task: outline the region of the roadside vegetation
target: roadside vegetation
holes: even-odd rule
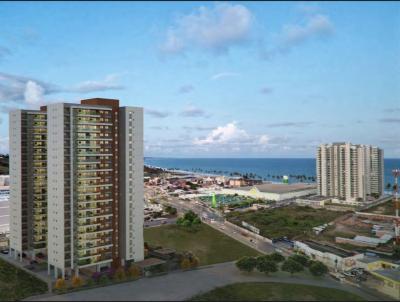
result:
[[[290,275],[308,270],[311,274],[316,277],[320,277],[328,273],[328,269],[322,262],[318,261],[314,261],[310,259],[306,256],[299,254],[295,254],[291,256],[286,259],[283,255],[275,252],[275,253],[269,255],[265,255],[256,257],[243,257],[239,259],[236,263],[236,267],[241,271],[248,273],[252,272],[256,270],[259,272],[267,274],[278,272],[279,270],[290,273]]]
[[[237,283],[217,288],[209,292],[197,295],[189,299],[192,301],[302,301],[364,301],[361,297],[341,290],[307,285],[295,284],[274,283],[262,282],[250,282],[248,283]]]
[[[306,206],[305,207],[292,205],[283,208],[279,208],[263,210],[243,212],[232,212],[227,214],[226,217],[229,221],[237,225],[241,226],[243,220],[244,221],[260,229],[260,235],[271,239],[285,236],[291,239],[303,238],[313,234],[312,228],[330,222],[344,214],[343,212],[331,211],[324,209],[316,209]]]
[[[30,274],[0,259],[0,301],[11,301],[20,300],[33,295],[37,295],[45,293],[48,291],[48,287],[46,283]]]
[[[153,246],[161,246],[165,248],[171,248],[179,252],[191,251],[198,259],[200,265],[206,265],[231,261],[234,261],[244,256],[257,256],[260,254],[255,250],[229,237],[205,224],[196,225],[196,231],[177,225],[169,225],[144,229],[144,241]]]

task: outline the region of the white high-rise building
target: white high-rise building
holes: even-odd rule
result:
[[[40,226],[39,231],[45,230],[44,235],[38,239],[43,240],[41,252],[46,254],[50,272],[53,267],[55,276],[78,274],[81,268],[94,267],[98,270],[106,266],[117,267],[131,261],[140,261],[144,259],[143,233],[143,109],[136,107],[119,107],[119,100],[95,98],[81,101],[81,104],[57,103],[42,107],[40,111],[29,113],[33,115],[32,123],[36,123],[41,131],[38,137],[24,136],[26,123],[21,121],[21,111],[10,113],[10,124],[11,220],[10,249],[16,255],[29,250],[39,243],[30,240],[29,225]],[[36,168],[31,171],[24,167],[32,167]],[[37,138],[41,142],[36,148]],[[34,251],[28,254],[34,258]],[[20,163],[21,153],[24,160]],[[37,206],[40,212],[34,212]],[[23,152],[27,145],[28,152]]]
[[[354,145],[350,143],[334,143],[332,144],[323,144],[318,147],[316,162],[318,190],[318,195],[336,197],[350,201],[365,200],[367,196],[376,195],[381,196],[384,191],[384,173],[383,150],[373,146],[365,145]]]

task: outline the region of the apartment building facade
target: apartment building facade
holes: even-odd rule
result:
[[[364,200],[371,195],[382,195],[384,191],[384,173],[383,150],[375,146],[363,145],[354,145],[350,143],[334,143],[332,144],[323,144],[318,147],[316,160],[317,184],[318,194],[323,196],[336,197],[350,201]]]
[[[34,257],[37,253],[46,251],[47,243],[47,113],[43,110],[17,110],[10,113],[9,125],[10,133],[10,247],[15,253],[15,257],[22,259],[23,252],[27,253]]]
[[[136,107],[119,107],[119,100],[95,98],[81,101],[81,105],[64,103],[50,104],[41,110],[46,111],[47,121],[47,245],[46,251],[49,270],[53,269],[56,276],[63,276],[67,274],[78,274],[80,269],[93,266],[99,269],[105,266],[118,267],[128,261],[140,261],[144,259],[143,250],[143,109]],[[21,143],[16,140],[15,145]]]

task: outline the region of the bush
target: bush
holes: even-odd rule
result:
[[[94,285],[94,280],[92,279],[88,279],[86,282],[86,286],[90,287]]]
[[[185,270],[190,268],[191,267],[191,263],[189,259],[188,258],[184,258],[181,262],[180,266],[181,268],[181,269]]]
[[[287,261],[286,259],[282,265],[281,269],[284,271],[288,272],[292,275],[297,272],[299,272],[303,271],[304,268],[303,267],[300,263],[291,259],[288,259]]]
[[[250,272],[252,272],[256,266],[257,265],[257,261],[256,258],[252,257],[248,257],[246,256],[241,258],[236,262],[236,264],[237,268],[241,271]]]
[[[304,266],[308,266],[309,260],[309,258],[305,256],[298,254],[296,254],[291,256],[288,258],[299,263]]]
[[[72,283],[72,287],[76,288],[82,286],[84,283],[82,279],[83,278],[81,278],[78,276],[73,276],[72,278],[71,285]]]
[[[99,282],[100,279],[102,275],[103,274],[99,272],[95,272],[92,274],[92,278],[95,282]]]
[[[191,262],[191,268],[195,268],[199,266],[199,259],[196,257],[192,257]]]
[[[312,261],[309,266],[309,270],[312,275],[316,276],[320,276],[325,275],[328,271],[328,270],[327,266],[322,263],[323,262],[317,261]]]
[[[58,278],[60,279],[57,279],[55,284],[55,288],[59,290],[65,290],[67,287],[65,280],[62,278]]]
[[[98,280],[99,284],[105,285],[106,284],[109,282],[109,279],[106,274],[102,274],[100,278]]]
[[[141,269],[136,265],[133,264],[129,267],[128,272],[128,276],[135,279],[140,277],[141,275]]]
[[[126,279],[126,277],[125,270],[121,267],[120,267],[116,270],[115,275],[115,277],[116,279],[121,281],[122,280]]]

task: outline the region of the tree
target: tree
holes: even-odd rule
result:
[[[388,190],[392,189],[391,188],[391,183],[387,183],[386,188]]]
[[[75,276],[72,278],[72,282],[71,282],[73,287],[75,288],[79,287],[83,285],[83,281],[79,276]]]
[[[135,279],[140,277],[141,276],[141,272],[140,268],[136,265],[133,264],[129,267],[128,272],[128,276]]]
[[[279,263],[285,260],[285,257],[279,253],[275,252],[274,253],[269,255],[268,257],[273,261],[277,263]]]
[[[392,257],[396,259],[396,260],[400,260],[400,246],[396,245],[393,250]]]
[[[305,256],[298,254],[296,254],[291,256],[288,258],[299,263],[303,266],[307,266],[309,261],[309,258]]]
[[[181,262],[180,266],[181,268],[181,269],[185,270],[190,268],[191,267],[191,263],[189,259],[188,258],[184,258]]]
[[[312,261],[312,262],[309,267],[309,270],[312,275],[317,276],[321,276],[327,273],[328,271],[328,270],[327,266],[322,263],[323,262],[317,261]]]
[[[284,261],[281,268],[282,270],[288,272],[292,275],[295,273],[303,271],[303,265],[298,262],[291,259],[288,259]]]
[[[248,257],[246,256],[244,257],[243,257],[236,262],[236,265],[237,267],[240,271],[251,272],[253,271],[257,264],[257,262],[256,258],[252,257]]]
[[[273,261],[267,256],[257,257],[257,264],[256,266],[258,271],[261,272],[262,272],[268,275],[270,273],[275,272],[278,270],[277,263]]]
[[[64,279],[62,278],[58,278],[60,279],[57,279],[55,284],[55,288],[59,290],[65,290],[66,288],[66,283]]]

